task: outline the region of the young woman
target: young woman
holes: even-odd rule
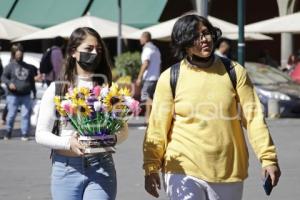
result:
[[[116,175],[113,159],[111,153],[107,152],[94,154],[84,154],[84,147],[78,140],[76,132],[69,123],[60,125],[59,130],[59,135],[52,134],[52,131],[56,117],[54,100],[55,92],[55,88],[58,84],[52,83],[46,91],[41,102],[38,121],[36,131],[36,139],[37,143],[53,148],[52,161],[51,190],[53,200],[69,199],[67,200],[85,200],[96,199],[107,200],[115,199],[117,190]],[[69,86],[82,86],[91,88],[96,85],[101,85],[105,82],[111,84],[112,80],[110,59],[106,47],[99,34],[93,29],[86,27],[76,29],[71,35],[68,44],[66,62],[61,79],[63,83],[69,84],[62,84],[61,93],[64,94]],[[117,135],[117,144],[122,142],[127,138],[128,130],[127,124]]]
[[[242,200],[243,180],[247,177],[248,161],[248,152],[238,111],[238,102],[241,106],[243,117],[243,124],[247,131],[250,142],[261,162],[264,174],[270,174],[273,186],[277,184],[280,174],[275,148],[266,125],[258,98],[245,69],[236,62],[230,62],[236,73],[236,87],[234,87],[221,59],[213,54],[215,42],[221,35],[221,31],[212,26],[206,18],[195,15],[186,15],[178,20],[175,24],[172,33],[172,43],[175,49],[175,56],[181,60],[176,90],[173,99],[170,81],[170,69],[163,72],[158,81],[152,107],[149,123],[144,142],[144,154],[145,188],[147,192],[158,198],[157,188],[161,187],[158,171],[162,171],[164,184],[167,195],[172,200],[180,200],[184,199],[195,200]]]

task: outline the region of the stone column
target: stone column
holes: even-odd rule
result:
[[[286,66],[288,57],[293,51],[293,38],[291,33],[282,33],[281,36],[281,60],[280,62],[282,67],[285,66]],[[277,0],[277,2],[279,10],[279,15],[282,16],[293,13],[296,0]]]

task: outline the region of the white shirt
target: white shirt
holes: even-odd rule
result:
[[[215,52],[215,56],[216,55],[220,57],[227,58],[229,58],[224,54],[219,51],[220,50],[215,50],[214,54]]]
[[[44,145],[53,149],[59,149],[70,150],[70,137],[75,131],[71,124],[69,123],[62,125],[59,137],[51,132],[53,128],[56,117],[55,110],[55,105],[54,101],[55,93],[55,84],[53,81],[50,85],[45,92],[41,100],[39,114],[36,129],[35,137],[37,143]],[[117,135],[117,145],[127,139],[128,135],[128,128],[127,123],[121,131]],[[93,84],[91,80],[84,79],[79,77],[77,83],[77,87],[85,87],[92,88]]]
[[[143,75],[143,80],[150,81],[154,81],[158,80],[160,73],[161,59],[161,55],[159,49],[151,42],[149,42],[144,45],[143,50],[141,56],[142,63],[143,63],[147,60],[149,61],[149,65],[147,69],[145,71]]]

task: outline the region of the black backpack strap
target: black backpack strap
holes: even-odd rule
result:
[[[178,78],[180,70],[180,62],[179,62],[175,64],[170,67],[170,84],[172,92],[173,99],[175,98],[176,88]]]
[[[176,91],[176,87],[179,74],[180,70],[180,62],[178,62],[170,67],[170,84],[172,92],[173,100],[175,97]],[[220,58],[223,63],[231,81],[234,89],[236,90],[237,83],[237,79],[235,69],[230,59],[222,57],[220,57]]]
[[[236,72],[234,66],[232,64],[231,60],[227,58],[221,57],[220,58],[224,65],[227,73],[228,73],[230,79],[232,83],[234,89],[236,90],[237,82]]]
[[[52,130],[52,133],[56,135],[59,135],[60,133],[60,119],[59,121],[60,115],[57,110],[55,112],[56,116]],[[58,82],[55,82],[55,96],[60,96],[61,98],[62,94],[61,96],[62,83]]]
[[[55,110],[55,114],[56,116],[53,127],[51,132],[56,135],[60,135],[61,128],[60,125],[60,115],[57,110]],[[60,96],[61,98],[62,83],[58,82],[53,83],[55,84],[55,96]],[[52,148],[50,155],[50,159],[52,158],[54,150]]]

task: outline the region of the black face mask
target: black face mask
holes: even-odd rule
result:
[[[86,71],[92,72],[96,71],[95,70],[98,66],[100,62],[100,57],[96,54],[91,53],[87,52],[78,52],[80,53],[80,57],[79,61],[77,61],[81,68]]]

